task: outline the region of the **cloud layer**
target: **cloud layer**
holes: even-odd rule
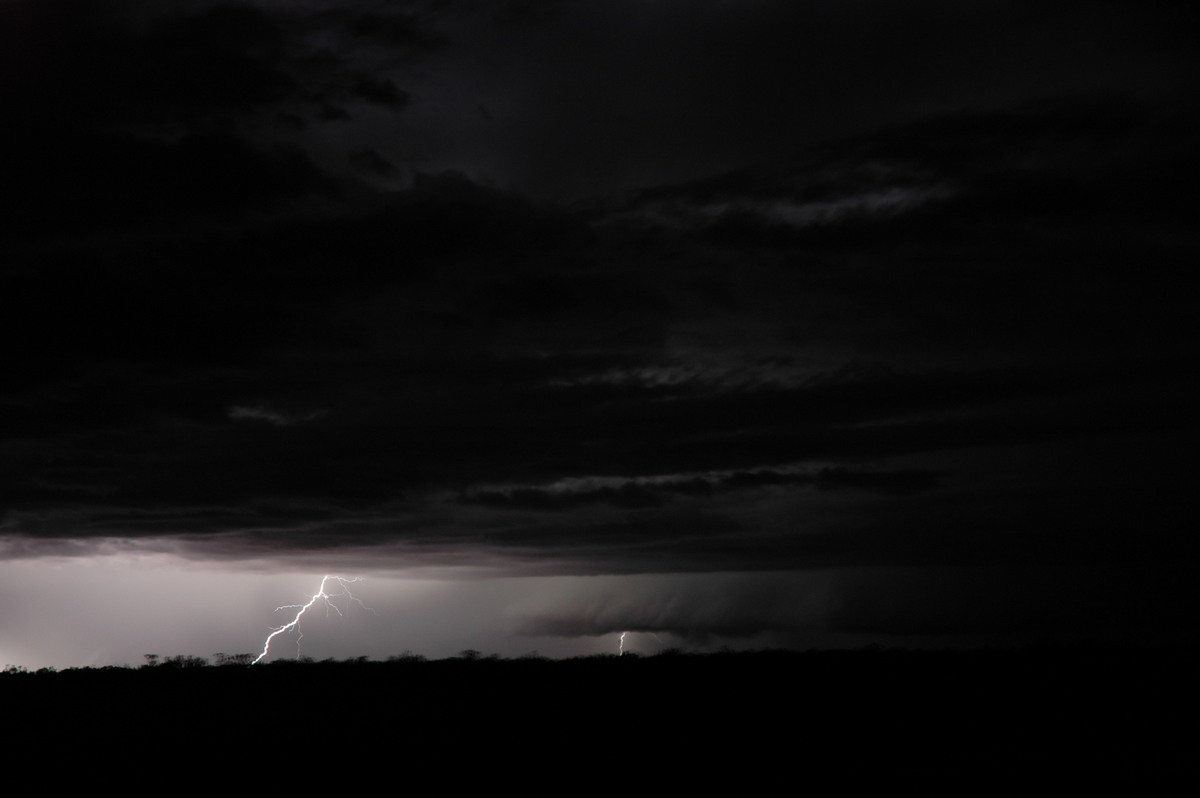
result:
[[[346,555],[397,566],[474,567],[527,575],[808,574],[726,586],[748,594],[714,610],[690,583],[667,580],[604,619],[571,602],[526,612],[527,629],[573,635],[640,629],[698,636],[806,630],[919,634],[1017,628],[1135,626],[1107,596],[1127,578],[1149,596],[1130,617],[1172,619],[1186,595],[1176,568],[1197,553],[1186,524],[1194,327],[1186,279],[1197,252],[1189,177],[1196,175],[1193,56],[1178,39],[1183,6],[1034,9],[1026,3],[998,4],[994,18],[929,1],[899,13],[886,4],[704,3],[682,18],[677,4],[354,4],[192,3],[173,6],[58,1],[4,3],[0,100],[19,123],[0,161],[6,177],[0,275],[0,332],[7,342],[0,427],[0,556],[100,551],[114,540],[202,559]],[[1073,586],[1062,614],[1037,615],[1058,584]],[[1072,29],[1073,51],[1053,38]]]

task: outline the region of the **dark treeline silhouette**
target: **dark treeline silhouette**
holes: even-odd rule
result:
[[[274,787],[337,784],[342,778],[387,775],[389,787],[411,786],[409,779],[471,789],[521,784],[529,788],[574,792],[601,781],[613,791],[707,787],[753,794],[766,790],[917,788],[924,794],[1173,794],[1196,783],[1200,736],[1197,732],[1196,652],[1193,648],[1047,647],[967,651],[874,650],[601,656],[561,660],[530,656],[508,660],[471,650],[441,661],[405,654],[385,660],[276,660],[249,667],[250,655],[148,657],[143,666],[30,671],[11,667],[0,675],[0,700],[9,723],[5,748],[11,756],[51,754],[77,766],[154,763],[234,776],[245,767]]]

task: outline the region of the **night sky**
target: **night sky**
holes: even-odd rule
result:
[[[787,0],[258,0],[0,0],[0,335],[0,665],[139,664],[143,654],[249,652],[330,574],[364,577],[354,591],[377,615],[341,601],[344,616],[306,618],[305,656],[451,655],[463,649],[560,656],[626,650],[991,644],[1052,639],[1195,640],[1195,294],[1184,287],[1200,259],[1196,208],[1199,68],[1191,3]],[[272,656],[297,656],[294,638],[278,638]]]

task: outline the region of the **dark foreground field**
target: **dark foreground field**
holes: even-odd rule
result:
[[[155,667],[0,673],[0,701],[5,717],[4,755],[12,770],[27,769],[53,780],[168,790],[196,787],[277,794],[282,789],[442,793],[486,789],[582,794],[711,789],[749,793],[915,789],[920,794],[1187,794],[1200,783],[1195,651],[1188,649],[1035,648],[966,652],[876,651],[603,657],[570,660],[461,658],[210,666],[184,660]]]

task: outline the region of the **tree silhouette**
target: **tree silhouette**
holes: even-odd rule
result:
[[[213,655],[214,664],[219,667],[224,666],[238,666],[251,664],[255,655],[251,653],[227,654],[223,652],[218,652]]]

